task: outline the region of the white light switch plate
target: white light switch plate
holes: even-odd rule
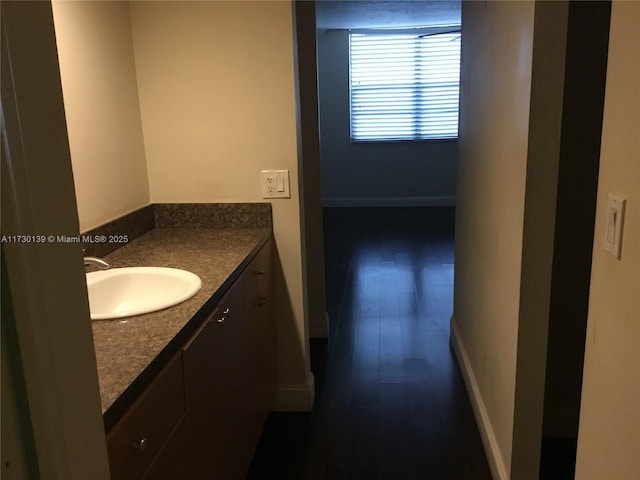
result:
[[[607,252],[618,259],[621,259],[622,248],[622,239],[626,199],[610,193],[608,197],[606,216],[606,225],[604,237],[604,247]]]
[[[290,198],[289,171],[287,170],[263,170],[261,173],[261,189],[263,198]]]

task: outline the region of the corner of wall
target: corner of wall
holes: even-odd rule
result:
[[[486,408],[470,361],[467,354],[457,325],[453,315],[450,322],[450,342],[454,349],[464,380],[481,436],[485,451],[492,475],[494,479],[505,480],[509,478],[507,474],[507,468],[495,437],[488,413]]]
[[[313,373],[309,372],[305,384],[278,384],[277,389],[273,410],[275,411],[288,412],[308,412],[312,410],[315,396],[315,381]]]
[[[310,338],[328,338],[328,328],[329,322],[328,315],[325,311],[324,317],[320,318],[309,318],[309,334]]]
[[[323,197],[322,202],[323,207],[431,207],[456,206],[456,197],[452,195],[442,196],[430,195],[428,196],[378,196],[374,197],[356,196],[343,197],[329,196]]]

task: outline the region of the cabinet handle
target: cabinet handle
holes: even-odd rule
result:
[[[148,443],[146,438],[142,438],[141,440],[137,441],[132,444],[132,448],[138,450],[142,452],[146,449],[147,443]]]
[[[268,298],[264,296],[260,296],[257,301],[255,305],[257,306],[255,307],[261,308],[265,307],[266,304],[268,300]]]
[[[255,275],[260,276],[265,276],[266,274],[267,273],[263,270],[257,270],[256,272],[255,270]]]
[[[221,317],[215,321],[219,324],[219,325],[224,326],[225,321],[230,317],[230,309],[228,306],[223,312]]]

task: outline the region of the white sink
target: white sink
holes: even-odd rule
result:
[[[114,268],[107,270],[86,273],[91,319],[95,320],[119,318],[143,314],[163,309],[180,303],[194,296],[201,287],[201,279],[196,275],[187,271],[173,268],[157,267],[129,267],[125,268]]]

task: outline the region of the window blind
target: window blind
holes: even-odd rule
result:
[[[449,28],[446,33],[427,33],[423,30],[406,33],[362,33],[354,32],[350,33],[350,81],[351,135],[352,141],[373,141],[451,139],[457,138],[458,132],[459,81],[460,69],[460,34],[458,25],[456,31]]]

